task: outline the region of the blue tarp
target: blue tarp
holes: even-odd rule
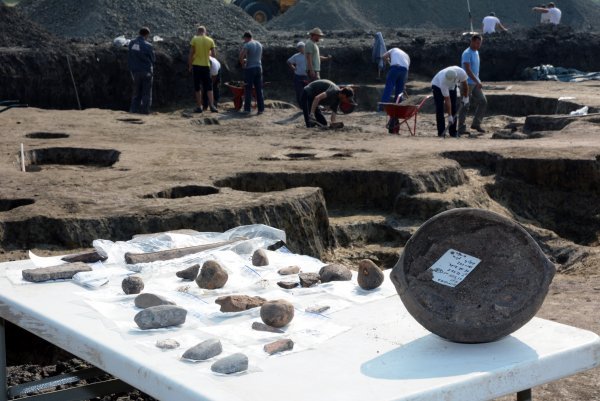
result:
[[[524,70],[522,75],[524,79],[538,81],[542,80],[549,81],[575,82],[579,82],[591,80],[600,80],[600,72],[583,72],[579,70],[571,68],[555,67],[551,65],[542,65],[534,67],[529,67]]]
[[[380,72],[384,69],[385,65],[384,61],[382,57],[387,51],[384,39],[381,32],[377,32],[375,35],[375,38],[372,51],[372,61],[377,64]]]

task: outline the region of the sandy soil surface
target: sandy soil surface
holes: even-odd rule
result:
[[[549,131],[543,138],[520,140],[493,140],[491,135],[511,123],[524,123],[524,117],[497,115],[487,117],[484,122],[486,133],[480,136],[441,139],[436,136],[434,115],[420,113],[416,137],[402,131],[400,136],[387,134],[385,113],[360,112],[338,117],[346,126],[339,130],[306,129],[299,110],[281,102],[271,101],[265,115],[244,117],[231,109],[232,103],[222,105],[220,113],[188,114],[189,109],[155,113],[149,116],[139,116],[111,110],[58,111],[35,109],[13,109],[0,114],[0,173],[3,199],[34,199],[35,203],[1,212],[0,219],[7,221],[23,219],[32,214],[57,218],[77,216],[120,215],[136,211],[148,214],[188,207],[190,200],[142,199],[144,195],[177,185],[195,184],[212,185],[216,181],[245,171],[279,172],[304,172],[343,169],[403,171],[409,174],[431,171],[457,163],[439,155],[447,151],[486,151],[499,153],[506,157],[593,160],[600,154],[600,125],[592,122],[575,122],[560,131]],[[598,305],[600,301],[600,259],[596,241],[576,267],[556,276],[546,300],[537,316],[600,333]],[[51,147],[67,147],[113,149],[121,152],[118,162],[110,167],[50,164],[27,173],[20,172],[18,153],[21,142],[27,150]],[[600,368],[534,389],[534,398],[552,401],[565,400],[600,400]],[[578,102],[591,106],[600,106],[596,83],[583,84],[494,82],[502,91],[556,98],[563,96],[576,97]],[[0,251],[0,261],[26,258],[26,247],[4,246]],[[80,247],[36,244],[35,248],[42,255]],[[24,136],[34,132],[67,133],[69,138],[35,139]],[[294,152],[312,153],[312,157],[304,159],[289,157]],[[413,83],[416,92],[424,91],[428,83]],[[502,210],[502,205],[492,204],[491,209]],[[244,198],[244,194],[236,193],[231,196]],[[476,185],[477,178],[473,176],[471,185]],[[344,152],[347,157],[335,157]],[[196,202],[211,202],[205,199]]]

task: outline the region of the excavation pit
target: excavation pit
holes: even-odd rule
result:
[[[33,139],[56,139],[69,138],[70,136],[71,135],[65,133],[45,132],[33,132],[25,135],[25,137]]]
[[[180,186],[171,188],[166,190],[151,194],[144,195],[143,198],[150,199],[162,198],[163,199],[176,199],[190,197],[206,196],[220,193],[219,192],[219,189],[215,187],[209,186],[190,185],[186,186]]]
[[[99,149],[83,148],[61,147],[55,147],[51,148],[45,148],[30,150],[25,152],[26,167],[28,171],[32,171],[39,170],[39,166],[50,165],[68,165],[79,166],[102,167],[110,167],[118,162],[121,152],[113,149]]]
[[[35,199],[20,198],[22,199],[16,198],[18,199],[0,199],[0,212],[5,212],[24,206],[31,205],[35,203]]]

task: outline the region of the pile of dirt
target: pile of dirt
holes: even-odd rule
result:
[[[148,26],[153,35],[188,38],[195,34],[195,27],[200,24],[205,25],[213,38],[240,37],[242,32],[249,29],[256,32],[263,32],[264,28],[257,23],[238,7],[226,4],[221,0],[46,0],[23,0],[17,6],[24,14],[58,36],[70,38],[90,39],[95,40],[112,39],[120,35],[124,35],[129,38],[136,36],[140,26]]]
[[[6,6],[0,1],[0,47],[46,47],[57,41],[50,33],[31,21],[25,16],[13,7]]]
[[[451,2],[444,0],[432,0],[425,2],[418,0],[404,0],[401,6],[394,5],[388,0],[374,0],[367,2],[359,0],[341,0],[333,2],[328,0],[303,0],[292,9],[269,24],[269,28],[276,30],[301,29],[309,29],[316,26],[329,30],[351,29],[412,28],[424,28],[465,29],[470,28],[467,1]],[[491,0],[483,0],[471,3],[473,25],[476,30],[481,29],[481,20],[493,10],[507,27],[524,27],[539,24],[540,15],[531,11],[532,4],[524,4],[522,0],[506,0],[502,2]],[[562,23],[577,29],[598,30],[597,22],[600,17],[600,7],[591,0],[563,0],[556,3],[562,12]]]

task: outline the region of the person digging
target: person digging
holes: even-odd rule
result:
[[[354,101],[354,91],[349,87],[345,87],[341,88],[330,80],[321,79],[312,82],[305,87],[302,93],[301,100],[301,104],[306,125],[309,128],[316,126],[327,127],[327,121],[319,107],[321,105],[328,105],[332,112],[331,117],[331,125],[335,127],[338,108],[342,113],[347,114],[353,111],[356,105]]]

